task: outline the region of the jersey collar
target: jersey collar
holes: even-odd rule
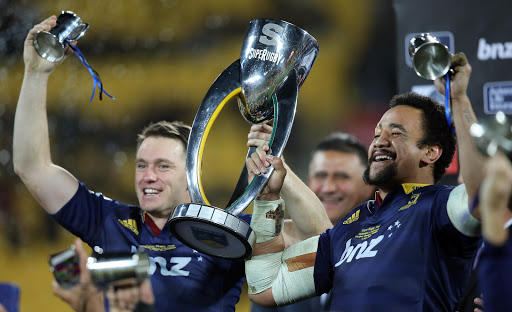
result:
[[[409,194],[415,190],[419,188],[431,185],[431,184],[410,183],[409,183],[406,183],[402,184],[402,185],[405,194]]]
[[[158,227],[153,220],[146,211],[143,211],[143,219],[144,221],[148,226],[154,235],[156,237],[158,237],[160,235],[161,231]]]
[[[403,189],[405,194],[409,194],[413,192],[415,190],[419,188],[431,185],[431,184],[411,183],[405,183],[401,185]],[[375,194],[375,201],[378,207],[381,205],[382,201],[379,191],[376,191]]]

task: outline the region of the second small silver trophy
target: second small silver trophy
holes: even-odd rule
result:
[[[274,119],[273,130],[269,144],[273,156],[281,156],[290,134],[296,110],[298,91],[309,73],[319,51],[318,43],[310,34],[298,27],[285,21],[266,19],[258,19],[250,22],[241,53],[240,58],[223,71],[210,88],[197,112],[193,123],[188,145],[186,162],[188,187],[192,202],[180,205],[175,208],[168,223],[171,231],[181,242],[198,251],[215,256],[232,259],[244,259],[251,256],[255,235],[249,225],[238,216],[249,206],[266,184],[273,168],[263,175],[256,176],[246,188],[243,180],[247,183],[247,175],[244,167],[232,199],[226,209],[220,209],[210,205],[206,198],[200,176],[203,150],[207,136],[217,116],[228,101],[237,97],[239,108],[244,118],[251,123],[257,124]]]

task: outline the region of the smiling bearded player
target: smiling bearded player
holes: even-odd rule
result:
[[[369,149],[369,165],[364,175],[367,182],[378,187],[376,198],[356,207],[332,229],[320,235],[296,244],[285,250],[282,235],[274,220],[266,218],[265,214],[279,207],[283,208],[286,204],[279,196],[286,170],[279,158],[264,156],[262,147],[246,162],[249,172],[265,165],[265,159],[276,168],[266,187],[255,202],[251,226],[259,237],[252,258],[245,263],[250,299],[262,305],[283,305],[331,291],[331,310],[336,311],[452,311],[468,278],[472,259],[477,248],[479,231],[478,211],[469,211],[468,204],[475,196],[482,178],[483,159],[476,150],[469,134],[469,128],[476,120],[466,93],[471,67],[462,53],[452,57],[454,73],[451,82],[451,103],[460,154],[461,171],[467,184],[455,188],[436,184],[444,174],[454,155],[456,141],[447,121],[444,108],[430,98],[413,93],[398,95],[391,100],[391,107],[382,117],[375,129],[374,139]],[[444,82],[440,79],[435,81],[438,90],[444,94]]]

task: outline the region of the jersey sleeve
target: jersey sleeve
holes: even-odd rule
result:
[[[87,189],[84,184],[80,181],[78,190],[72,198],[56,213],[51,216],[63,227],[74,235],[80,238],[91,245],[96,244],[95,239],[99,234],[103,232],[103,224],[108,214],[112,212],[117,207],[121,205],[120,203],[104,196],[100,193],[95,193]]]
[[[315,261],[314,272],[314,276],[315,290],[317,295],[321,295],[330,291],[332,287],[333,279],[333,266],[331,252],[331,235],[333,232],[332,228],[327,230],[327,231],[321,234],[319,239],[317,252]]]
[[[432,213],[434,232],[438,240],[441,247],[448,255],[456,256],[460,256],[464,258],[470,258],[474,256],[474,253],[478,246],[480,240],[479,237],[470,237],[463,234],[458,230],[455,227],[450,220],[447,209],[447,204],[449,196],[453,188],[449,187],[442,187],[436,193],[432,205]]]

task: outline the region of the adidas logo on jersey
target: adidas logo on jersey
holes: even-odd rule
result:
[[[405,205],[401,207],[398,211],[404,210],[407,209],[413,205],[416,204],[418,199],[421,194],[422,193],[417,193],[419,194],[413,194],[410,199],[408,203],[408,204]]]
[[[358,220],[359,218],[359,216],[360,210],[357,210],[356,212],[352,214],[349,218],[344,221],[343,224],[349,224],[354,222]]]
[[[118,219],[118,222],[135,233],[137,235],[139,234],[139,230],[138,232],[136,221],[132,219],[124,220]]]

